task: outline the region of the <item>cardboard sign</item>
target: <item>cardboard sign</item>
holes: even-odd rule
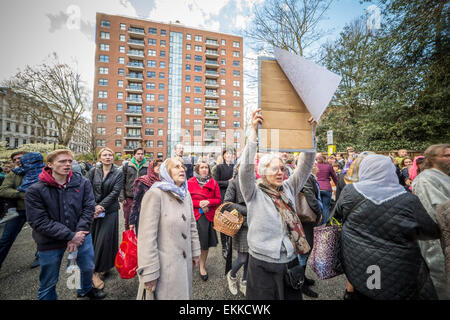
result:
[[[315,149],[313,133],[313,127],[307,122],[311,115],[289,80],[275,59],[259,57],[259,106],[264,120],[263,125],[258,129],[259,141],[259,148],[260,152],[267,152],[271,151],[280,152],[288,152],[311,151]]]

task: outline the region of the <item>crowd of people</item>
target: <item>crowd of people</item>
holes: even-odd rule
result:
[[[240,291],[248,300],[301,300],[304,295],[315,298],[320,297],[314,289],[315,281],[306,277],[305,272],[314,242],[314,228],[327,224],[334,218],[342,224],[340,253],[347,283],[342,299],[357,300],[380,299],[450,299],[450,220],[449,211],[450,181],[450,144],[432,145],[420,156],[410,159],[407,150],[399,150],[397,157],[389,157],[366,151],[358,153],[350,146],[345,153],[327,155],[313,151],[299,154],[279,153],[261,154],[257,152],[257,128],[264,120],[256,110],[253,114],[251,131],[241,156],[237,157],[233,149],[225,149],[217,162],[205,157],[184,156],[182,144],[176,145],[173,158],[146,160],[143,148],[136,148],[131,159],[120,166],[114,164],[114,152],[106,147],[99,150],[97,163],[91,167],[76,162],[70,150],[56,150],[47,155],[45,163],[41,154],[34,152],[16,152],[11,155],[11,166],[4,166],[0,195],[8,216],[0,242],[0,268],[18,234],[27,220],[33,231],[33,238],[37,246],[33,266],[40,266],[38,300],[57,300],[56,288],[61,262],[66,251],[74,257],[80,269],[80,287],[76,296],[102,300],[107,294],[104,279],[114,269],[115,258],[119,249],[119,214],[121,205],[126,230],[134,230],[137,238],[138,256],[137,275],[140,281],[136,299],[192,299],[193,271],[198,272],[202,281],[208,281],[208,254],[211,247],[221,246],[228,289],[235,296]],[[220,205],[226,205],[229,211],[235,209],[244,219],[239,231],[232,237],[214,230],[214,218]],[[367,268],[374,265],[381,269],[382,285],[375,290],[367,286]]]

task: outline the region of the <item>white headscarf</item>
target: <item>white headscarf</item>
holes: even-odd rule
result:
[[[170,191],[176,194],[183,200],[184,200],[188,192],[187,182],[186,179],[181,187],[177,186],[167,170],[167,163],[169,159],[166,159],[161,165],[160,167],[159,174],[161,180],[160,182],[156,182],[151,186],[151,190],[153,188],[159,188],[164,191]]]
[[[356,190],[368,199],[377,205],[379,205],[400,195],[407,192],[399,183],[398,177],[396,173],[396,169],[390,158],[382,155],[370,155],[363,159],[360,165],[359,172],[359,181],[353,184]]]

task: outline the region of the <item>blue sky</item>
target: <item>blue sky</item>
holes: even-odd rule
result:
[[[56,52],[61,60],[74,66],[91,89],[93,87],[95,43],[94,35],[95,29],[95,12],[102,12],[149,19],[167,23],[176,20],[187,26],[240,35],[251,22],[254,5],[261,4],[265,0],[38,0],[17,0],[13,1],[2,1],[0,5],[0,35],[4,43],[8,43],[8,50],[2,50],[0,54],[0,81],[9,78],[19,69],[23,68],[27,65],[39,65],[50,53]],[[321,27],[326,30],[333,29],[322,40],[333,40],[340,34],[345,24],[364,14],[370,3],[360,4],[359,0],[335,0],[326,15],[326,19],[321,23]],[[258,55],[245,45],[249,40],[244,38],[244,67],[246,73],[256,72],[256,64],[251,63]],[[250,89],[243,93],[252,97],[254,92]]]

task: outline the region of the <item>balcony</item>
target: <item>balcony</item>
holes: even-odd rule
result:
[[[126,89],[127,92],[134,93],[142,93],[143,91],[143,87],[141,86],[127,86]]]
[[[145,29],[130,27],[128,30],[129,35],[132,35],[140,38],[144,38],[145,36]]]
[[[218,138],[218,136],[211,136],[205,135],[204,140],[206,142],[212,142],[220,140]]]
[[[205,62],[205,66],[208,68],[215,68],[215,69],[219,68],[219,64],[218,61],[214,60],[206,59]]]
[[[142,63],[133,62],[129,62],[128,64],[127,62],[127,66],[129,70],[137,70],[139,71],[144,70],[144,64]]]
[[[215,110],[219,109],[219,105],[217,103],[213,104],[214,103],[207,103],[209,104],[205,104],[205,109],[215,109]]]
[[[206,112],[204,118],[207,119],[218,120],[219,118],[219,114],[217,113],[210,113]]]
[[[143,137],[139,134],[140,135],[134,134],[126,134],[125,137],[125,139],[132,140],[141,140],[142,138]]]
[[[127,121],[129,122],[125,122],[125,127],[133,127],[138,128],[142,127],[142,122],[134,121]]]
[[[145,59],[145,56],[144,51],[134,50],[130,50],[127,52],[127,56],[134,59],[143,60]]]
[[[218,91],[212,90],[206,90],[205,94],[205,98],[207,98],[218,99],[219,97],[218,93],[216,92]]]
[[[205,43],[205,47],[208,48],[212,48],[216,49],[219,48],[219,42],[216,40],[206,39]]]
[[[144,40],[130,39],[129,38],[128,43],[129,47],[133,48],[137,48],[140,49],[145,47],[145,42]]]
[[[138,145],[128,145],[124,147],[124,151],[133,151],[140,146]]]
[[[208,58],[218,58],[219,56],[219,54],[217,50],[208,50],[208,48],[205,52],[205,56]]]
[[[127,80],[142,82],[144,81],[144,79],[143,74],[131,73],[129,74],[127,74],[126,77]]]
[[[206,89],[207,88],[217,89],[219,87],[219,83],[217,81],[213,80],[206,80],[205,85]]]
[[[131,104],[142,104],[143,101],[142,98],[138,98],[128,97],[125,99],[126,103]]]
[[[219,77],[219,73],[216,71],[208,69],[206,69],[205,73],[205,77],[207,78],[211,78],[216,79]]]
[[[126,109],[125,111],[125,115],[138,116],[142,116],[142,112],[143,111],[139,110]]]

